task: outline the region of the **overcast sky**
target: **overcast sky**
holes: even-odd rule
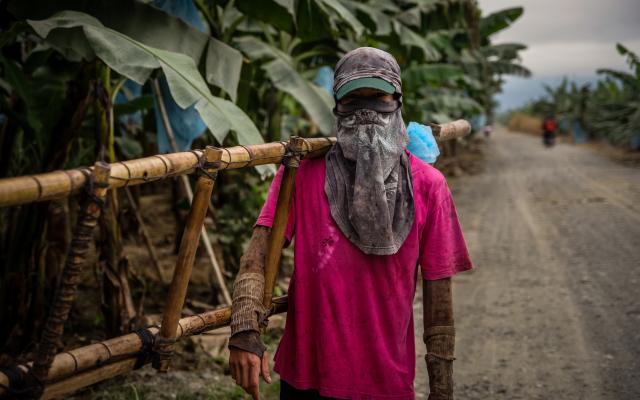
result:
[[[635,52],[640,54],[640,0],[478,0],[484,15],[506,8],[523,5],[525,12],[511,27],[493,37],[494,43],[509,42],[519,42],[527,45],[528,49],[522,52],[523,64],[534,73],[531,79],[508,78],[503,94],[498,97],[502,110],[518,106],[530,99],[543,94],[542,83],[557,84],[565,75],[582,83],[596,80],[596,68],[612,68],[626,70],[625,60],[616,52],[615,43],[620,42]]]

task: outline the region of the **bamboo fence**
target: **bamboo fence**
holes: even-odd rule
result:
[[[161,155],[111,164],[105,167],[109,169],[108,189],[140,184],[199,171],[200,175],[165,307],[162,326],[145,328],[129,334],[54,355],[48,351],[46,359],[38,360],[36,364],[46,365],[47,377],[37,376],[37,382],[44,384],[43,398],[54,398],[143,366],[153,358],[154,366],[160,371],[166,371],[174,342],[182,338],[228,325],[231,317],[231,306],[180,319],[194,257],[217,171],[282,162],[285,168],[265,266],[265,290],[263,302],[269,311],[269,315],[285,312],[287,307],[286,296],[272,300],[272,293],[277,278],[278,266],[284,241],[284,232],[297,169],[302,158],[321,156],[335,143],[335,138],[305,139],[293,136],[290,141],[217,149],[213,148]],[[0,207],[66,197],[78,193],[90,180],[94,168],[75,169],[0,180]],[[14,379],[33,384],[34,370],[31,364],[14,366],[10,371],[0,371],[0,396],[17,394]],[[440,141],[455,139],[469,134],[470,126],[466,121],[461,120],[448,124],[432,126],[435,138]]]
[[[57,354],[53,360],[43,395],[45,399],[58,397],[95,383],[108,379],[112,377],[141,367],[149,363],[154,339],[160,328],[154,326],[142,329],[136,332]],[[231,306],[214,310],[180,319],[175,333],[177,340],[223,327],[229,324],[231,316]],[[273,299],[272,314],[287,312],[287,297],[283,296]],[[5,388],[10,386],[9,377],[4,373],[0,373],[0,396],[8,394]],[[15,366],[26,375],[32,364]]]

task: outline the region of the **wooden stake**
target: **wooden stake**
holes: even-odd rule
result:
[[[167,372],[171,354],[176,337],[175,332],[183,307],[197,249],[208,205],[214,186],[213,174],[217,173],[216,169],[210,167],[197,180],[196,191],[187,220],[181,243],[177,261],[165,306],[161,329],[155,343],[153,366],[161,372]],[[217,163],[221,160],[222,150],[209,147],[205,150],[205,157],[206,163]]]
[[[62,274],[56,290],[52,307],[45,326],[32,372],[33,376],[41,383],[45,383],[57,349],[58,343],[64,331],[64,325],[67,320],[71,308],[75,300],[78,282],[90,248],[90,242],[93,237],[93,232],[101,212],[107,192],[110,169],[110,165],[99,161],[94,166],[91,184],[90,193],[83,211],[78,219]]]
[[[265,264],[265,283],[264,288],[263,303],[266,309],[271,308],[273,293],[279,270],[281,256],[285,238],[285,233],[294,186],[295,184],[295,178],[305,144],[305,140],[299,137],[292,137],[289,142],[287,154],[283,160],[284,168],[284,172],[278,196],[277,204],[269,239],[268,247]]]
[[[203,224],[201,235],[212,269],[224,298],[225,302],[230,305],[232,301],[214,251],[209,237]],[[162,119],[166,134],[173,152],[177,152],[178,148],[168,114],[166,110],[158,80],[154,78],[153,83],[156,100]],[[193,194],[189,180],[186,175],[181,175],[180,180],[187,196],[189,202],[193,203]],[[209,199],[206,206],[213,216],[213,207]]]
[[[125,187],[124,190],[130,205],[139,224],[141,233],[143,237],[146,246],[150,257],[154,266],[158,278],[162,284],[166,283],[167,281],[164,276],[164,274],[160,266],[154,246],[151,240],[145,223],[142,216],[129,187]]]

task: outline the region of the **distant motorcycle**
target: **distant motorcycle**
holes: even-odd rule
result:
[[[549,148],[554,146],[556,140],[555,133],[551,132],[544,132],[543,137],[543,143],[545,147]]]
[[[543,133],[543,143],[545,147],[549,148],[555,146],[556,136],[557,124],[553,116],[548,116],[544,121],[542,125]]]

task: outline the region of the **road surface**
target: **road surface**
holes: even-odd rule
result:
[[[486,145],[486,170],[481,174],[458,179],[451,184],[466,238],[476,269],[454,278],[454,299],[458,337],[455,363],[456,397],[462,399],[640,399],[640,169],[623,166],[587,149],[567,144],[545,150],[537,137],[497,129]],[[415,308],[418,357],[416,387],[418,398],[426,398],[426,371],[421,343],[421,301],[417,295]]]

